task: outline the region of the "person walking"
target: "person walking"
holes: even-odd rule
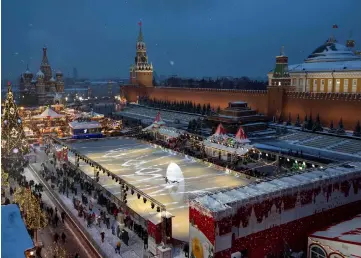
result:
[[[103,244],[104,242],[105,234],[106,233],[102,232],[100,234],[101,236],[101,240]]]
[[[54,219],[54,223],[55,227],[57,227],[59,219],[60,218],[56,215],[58,214],[55,214]]]
[[[64,232],[63,232],[61,236],[63,242],[64,244],[66,240],[66,236]]]
[[[61,214],[62,223],[64,223],[65,218],[65,214],[66,215],[64,211],[62,211]]]
[[[59,239],[59,237],[58,233],[55,233],[54,236],[54,242],[57,243]]]
[[[121,245],[120,241],[118,241],[115,249],[115,253],[119,253],[120,255],[120,251]]]

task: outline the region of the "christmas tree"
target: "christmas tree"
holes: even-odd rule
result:
[[[361,130],[360,121],[358,121],[354,130],[353,135],[354,136],[360,137],[361,135]]]
[[[19,116],[17,107],[15,103],[13,94],[10,83],[8,83],[8,89],[7,98],[6,98],[2,116],[2,122],[1,126],[2,132],[1,144],[2,158],[2,164],[5,170],[12,176],[14,176],[13,172],[19,172],[25,164],[25,160],[24,156],[29,152],[29,147],[22,125],[22,121]]]

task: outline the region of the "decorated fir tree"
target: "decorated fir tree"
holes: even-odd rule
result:
[[[333,121],[332,119],[329,127],[329,131],[331,132],[334,132],[335,130],[333,122]]]
[[[361,135],[361,130],[360,121],[358,121],[354,130],[353,135],[353,136],[360,137]]]
[[[318,131],[323,131],[323,127],[322,127],[320,118],[319,113],[316,118],[316,120],[314,124],[313,125],[312,130],[313,132]]]
[[[14,176],[14,173],[19,172],[23,167],[25,163],[25,156],[29,151],[29,147],[23,128],[21,119],[18,113],[18,109],[15,103],[13,93],[11,88],[11,84],[9,82],[8,87],[8,91],[3,110],[2,118],[1,131],[2,135],[1,140],[2,164],[3,168],[8,172],[10,176]]]
[[[307,128],[308,130],[312,130],[313,128],[313,126],[314,122],[313,124],[312,114],[310,114],[307,124]]]
[[[297,118],[295,124],[296,127],[301,127],[300,118],[299,114],[298,113]]]
[[[292,121],[291,117],[291,113],[290,112],[288,118],[287,122],[287,126],[290,126]]]
[[[344,134],[345,132],[342,118],[341,118],[338,125],[337,132],[339,134]]]

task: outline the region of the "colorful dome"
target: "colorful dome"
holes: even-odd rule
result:
[[[39,70],[36,75],[38,77],[44,77],[44,73],[40,70]]]
[[[320,46],[312,52],[305,61],[306,63],[317,62],[330,62],[347,61],[360,60],[360,57],[356,55],[355,54],[351,49],[344,45],[338,43],[334,40],[327,40],[326,43]]]

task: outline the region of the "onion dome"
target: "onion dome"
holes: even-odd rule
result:
[[[29,71],[29,67],[27,65],[27,68],[23,75],[24,75],[25,78],[32,78],[33,76],[33,74]]]
[[[55,82],[55,80],[52,76],[49,81],[51,82]]]
[[[63,74],[59,69],[56,73],[57,76],[62,76]]]
[[[44,76],[44,73],[40,70],[39,70],[36,75],[36,77],[41,78],[45,77]]]

